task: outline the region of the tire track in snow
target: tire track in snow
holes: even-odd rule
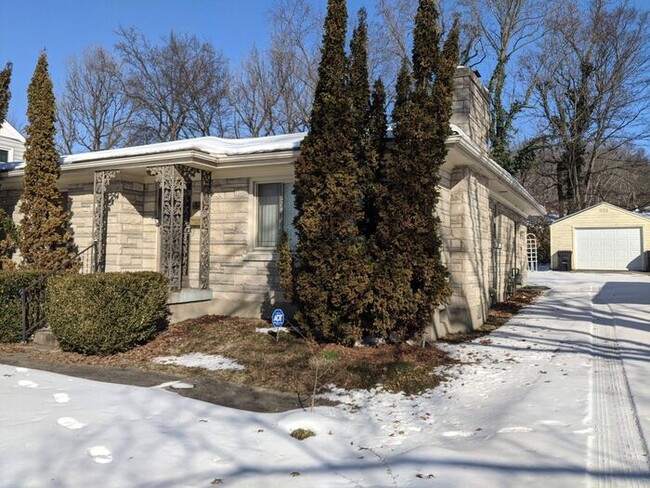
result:
[[[639,473],[650,473],[650,463],[647,444],[642,432],[621,356],[611,309],[608,305],[597,305],[592,303],[592,364],[590,382],[590,396],[591,420],[594,427],[594,432],[589,439],[588,467],[590,472],[589,485],[596,487],[640,487],[647,486],[647,479],[639,479]],[[633,476],[623,477],[626,472]]]

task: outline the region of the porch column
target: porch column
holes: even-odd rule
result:
[[[196,170],[180,165],[168,165],[166,166],[156,166],[147,168],[149,174],[153,176],[161,188],[162,198],[160,210],[160,272],[169,278],[171,291],[178,291],[182,288],[183,271],[186,260],[187,245],[185,245],[186,233],[186,210],[188,195],[191,199],[191,183],[187,184]]]
[[[107,229],[108,211],[113,199],[107,191],[110,181],[120,172],[117,170],[94,171],[94,187],[92,237],[94,245],[93,252],[93,272],[104,272],[106,264],[106,251]]]
[[[200,232],[200,251],[199,274],[199,285],[201,289],[209,289],[209,283],[210,246],[210,211],[211,189],[211,171],[201,170],[201,185],[200,208],[201,215]]]

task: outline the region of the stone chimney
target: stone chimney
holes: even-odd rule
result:
[[[481,82],[473,70],[467,67],[459,66],[454,75],[454,87],[451,123],[459,127],[476,144],[484,151],[488,152],[488,136],[490,124],[490,100],[488,90]]]

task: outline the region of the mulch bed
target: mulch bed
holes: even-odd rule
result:
[[[380,383],[388,390],[416,393],[436,386],[443,378],[433,373],[437,366],[454,363],[445,352],[434,346],[421,347],[404,344],[351,348],[334,345],[322,345],[290,333],[281,333],[278,341],[273,335],[256,332],[256,328],[266,328],[270,325],[262,320],[216,316],[205,316],[171,325],[152,341],[130,351],[109,356],[91,356],[59,351],[41,351],[30,345],[0,344],[0,353],[19,352],[38,359],[68,364],[95,365],[174,374],[185,376],[199,375],[288,393],[311,394],[330,384],[346,389],[371,388]],[[487,323],[476,331],[449,336],[441,340],[450,343],[466,342],[484,336],[502,325],[541,294],[541,290],[521,289],[509,300],[491,308]],[[211,371],[199,368],[155,364],[152,360],[160,356],[177,356],[193,352],[225,356],[243,365],[246,369]]]

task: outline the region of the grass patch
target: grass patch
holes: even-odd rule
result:
[[[453,344],[471,341],[484,336],[494,331],[506,323],[524,307],[530,304],[548,289],[543,287],[524,287],[517,290],[508,300],[496,304],[489,308],[487,320],[482,326],[475,330],[467,332],[462,332],[448,335],[438,340]]]
[[[294,430],[290,433],[290,436],[298,440],[304,440],[308,438],[316,435],[312,430],[308,429],[299,428]]]

